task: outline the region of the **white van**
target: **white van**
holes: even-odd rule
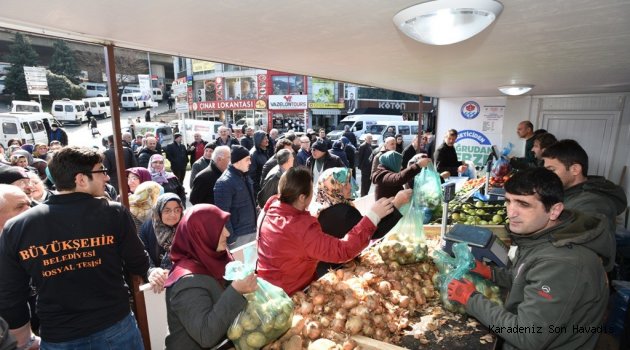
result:
[[[202,135],[202,139],[209,142],[216,140],[218,136],[218,131],[219,127],[223,125],[223,123],[214,121],[199,120],[189,119],[184,119],[183,122],[178,125],[180,132],[184,137],[184,143],[189,144],[194,142],[194,134],[198,132]]]
[[[381,146],[384,140],[384,135],[389,127],[394,128],[394,136],[400,134],[403,136],[403,147],[407,147],[418,133],[418,121],[392,121],[390,122],[378,122],[369,126],[365,132],[372,134],[372,147]],[[359,139],[362,143],[364,140],[366,135],[362,135]]]
[[[49,144],[48,133],[50,126],[49,113],[0,113],[0,143],[6,146],[10,139],[19,139],[24,143],[33,144],[40,143]]]
[[[107,97],[108,95],[107,88],[107,84],[103,83],[84,82],[79,84],[82,88],[83,87],[86,91],[85,97]]]
[[[150,108],[158,106],[151,98],[145,99],[144,100],[142,94],[138,93],[123,93],[121,96],[121,107],[126,110],[138,110],[142,108]]]
[[[43,113],[42,107],[41,106],[38,102],[32,101],[25,101],[15,100],[11,102],[11,112],[14,113],[20,112],[23,113]]]
[[[344,132],[344,127],[349,126],[350,130],[355,134],[358,140],[362,134],[363,135],[370,126],[378,122],[403,121],[402,115],[388,115],[366,114],[355,115],[350,115],[340,121],[335,130],[332,131],[327,134],[327,138],[332,141],[339,140]]]
[[[74,100],[70,100],[66,98],[60,100],[54,100],[51,108],[51,112],[54,117],[59,120],[63,122],[69,123],[73,123],[79,125],[86,120],[87,123],[87,118],[85,115],[86,110],[85,106],[82,101]]]
[[[166,124],[155,122],[144,122],[142,123],[136,123],[134,127],[136,135],[140,135],[144,136],[148,131],[152,135],[156,137],[159,143],[163,148],[172,143],[173,141],[173,132],[172,127]]]
[[[109,97],[95,97],[91,98],[86,98],[82,99],[83,102],[86,109],[89,108],[92,113],[95,117],[99,117],[103,119],[106,118],[111,117],[110,102]]]
[[[162,101],[163,101],[163,95],[162,90],[161,90],[158,88],[153,88],[152,91],[152,97],[153,101],[158,102],[158,103]]]

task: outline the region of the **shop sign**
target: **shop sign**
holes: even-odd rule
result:
[[[312,102],[308,103],[308,108],[323,109],[341,109],[345,108],[344,103],[337,103],[331,102],[333,103],[321,102]]]
[[[269,109],[282,110],[303,110],[308,108],[308,104],[307,102],[308,98],[307,95],[269,95]]]
[[[227,101],[205,101],[197,102],[193,104],[193,110],[196,111],[225,110],[253,109],[257,108],[257,105],[261,105],[259,100],[231,100]],[[261,102],[264,104],[264,101]]]
[[[263,74],[258,74],[257,77],[258,97],[261,99],[265,99],[267,96],[267,75]]]
[[[406,110],[406,104],[403,102],[385,101],[383,101],[378,103],[378,108],[387,109],[391,109]]]
[[[474,162],[474,166],[483,166],[487,160],[495,145],[502,149],[502,134],[505,104],[505,98],[481,98],[473,100],[452,98],[454,99],[440,99],[440,120],[437,136],[439,141],[452,126],[457,126],[458,134],[455,147],[459,160]]]

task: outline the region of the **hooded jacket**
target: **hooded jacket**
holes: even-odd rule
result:
[[[558,225],[530,235],[509,234],[518,248],[511,269],[493,268],[493,280],[499,285],[510,289],[508,298],[503,306],[495,304],[478,293],[474,293],[467,302],[466,311],[506,341],[503,349],[593,349],[600,333],[608,299],[608,286],[604,265],[614,260],[609,248],[611,237],[607,232],[607,223],[605,218],[597,213],[593,216],[566,210],[560,216]]]
[[[609,222],[611,229],[611,236],[614,237],[616,216],[620,215],[627,208],[627,199],[624,190],[620,187],[600,176],[589,176],[587,181],[565,190],[564,205],[566,209],[577,210],[587,213],[597,213],[605,215]]]
[[[254,133],[254,148],[250,149],[251,163],[249,169],[249,176],[253,182],[254,194],[256,194],[260,191],[261,185],[261,179],[262,175],[263,167],[269,158],[267,151],[260,148],[261,143],[267,136],[265,132],[259,130]]]

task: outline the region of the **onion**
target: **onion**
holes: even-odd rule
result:
[[[388,266],[390,270],[396,270],[400,269],[401,265],[397,262],[395,261],[393,261],[389,263]]]
[[[376,277],[377,276],[373,273],[371,272],[367,272],[363,274],[362,277],[368,284],[373,282]]]
[[[409,306],[411,298],[410,297],[406,295],[403,295],[399,297],[399,306],[403,308],[407,308]]]
[[[352,350],[356,348],[357,344],[354,340],[350,339],[346,339],[348,340],[345,340],[342,346],[342,350]]]
[[[360,318],[367,319],[370,315],[370,310],[364,305],[359,305],[350,310],[350,315],[357,316],[362,317]]]
[[[333,298],[335,307],[338,308],[342,307],[342,305],[345,299],[344,298],[342,295],[336,294]]]
[[[312,340],[318,339],[321,333],[321,326],[318,322],[314,321],[310,321],[312,322],[307,323],[303,331],[304,336],[305,336]]]
[[[349,334],[353,335],[358,334],[361,330],[363,326],[363,323],[361,318],[357,316],[350,316],[347,320],[345,325],[345,329]]]
[[[294,315],[292,319],[292,324],[291,329],[295,331],[296,334],[300,334],[302,331],[306,322],[303,316],[299,315]]]
[[[336,311],[335,315],[335,319],[340,319],[345,321],[348,315],[348,313],[346,309],[340,309]]]
[[[386,334],[387,331],[385,329],[381,328],[377,328],[375,329],[374,338],[378,340],[382,340],[385,338]]]
[[[372,337],[374,333],[374,329],[371,325],[367,324],[364,324],[362,329],[361,332],[364,336],[371,337]]]
[[[313,308],[313,313],[316,314],[321,314],[323,310],[323,305],[315,305]]]
[[[400,298],[400,294],[398,291],[394,290],[392,290],[390,299],[389,299],[392,304],[397,305],[399,302]]]
[[[389,282],[385,281],[381,281],[378,285],[378,290],[383,296],[387,296],[390,292],[391,288],[391,284]]]
[[[350,309],[351,309],[357,305],[358,305],[358,301],[357,299],[350,296],[347,296],[342,305],[342,307],[349,310]]]
[[[390,322],[388,322],[387,327],[388,330],[392,333],[394,333],[398,331],[398,324],[394,321]]]
[[[315,305],[320,305],[324,304],[325,300],[325,295],[323,294],[314,294],[312,298],[312,303]]]
[[[344,274],[344,273],[343,269],[339,269],[335,271],[335,273],[336,277],[340,280],[343,280]]]
[[[405,317],[401,317],[399,320],[399,324],[398,325],[400,329],[403,329],[408,327],[409,325],[409,319]]]
[[[434,290],[432,288],[424,287],[421,290],[425,297],[430,298],[432,298],[434,295]]]
[[[415,291],[414,293],[414,297],[418,305],[423,305],[426,303],[426,299],[423,293],[419,291]]]
[[[376,328],[382,328],[383,324],[384,326],[383,316],[381,315],[376,315],[372,318],[375,329]]]
[[[398,290],[402,289],[403,286],[402,285],[400,281],[393,279],[395,280],[391,280],[392,288]]]
[[[332,325],[331,328],[336,332],[343,332],[345,327],[345,323],[346,323],[345,319],[335,319],[332,321]]]
[[[312,313],[313,309],[313,304],[309,302],[305,301],[304,300],[301,304],[300,309],[300,313],[303,315],[308,315]]]
[[[322,327],[324,328],[328,328],[331,324],[331,322],[332,322],[330,318],[326,316],[322,316],[319,321]]]

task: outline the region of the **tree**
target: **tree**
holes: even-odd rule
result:
[[[138,58],[142,56],[136,51],[117,48],[115,51],[116,79],[119,90],[121,90],[131,82],[136,81],[138,74],[147,74],[148,70],[147,62],[144,59]],[[93,52],[80,52],[77,57],[83,67],[88,70],[89,81],[98,82],[102,81],[101,75],[106,70],[105,66],[104,55]]]
[[[23,66],[36,66],[38,61],[39,56],[38,55],[31,45],[29,40],[20,33],[16,33],[15,38],[13,43],[9,45],[9,54],[5,55],[5,60],[11,64],[5,79],[5,93],[14,94],[15,99],[22,100],[28,100],[30,97],[27,89]]]
[[[64,40],[56,40],[53,45],[54,50],[51,58],[51,62],[49,66],[50,71],[56,74],[62,75],[69,79],[72,83],[76,84],[80,82],[77,77],[80,73],[75,59],[72,52]]]
[[[51,100],[56,100],[64,98],[68,98],[72,100],[79,100],[84,97],[85,91],[81,87],[77,85],[72,83],[66,76],[58,74],[53,73],[49,71],[47,74],[47,78],[50,95],[49,98]]]

